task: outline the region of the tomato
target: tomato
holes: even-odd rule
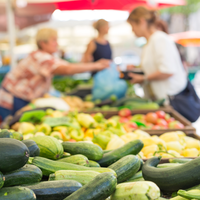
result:
[[[128,126],[133,129],[137,129],[138,127],[136,123],[134,122],[131,122],[127,123]]]
[[[169,127],[171,128],[180,129],[184,128],[184,125],[178,121],[173,121],[169,123]]]
[[[146,122],[147,122],[151,123],[156,124],[156,123],[158,119],[158,117],[156,113],[153,113],[151,112],[147,114],[146,117]]]
[[[163,111],[157,111],[156,113],[158,118],[162,119],[166,119],[165,118],[166,113]]]
[[[158,119],[157,122],[156,126],[157,125],[163,127],[168,127],[168,122],[167,124],[166,120],[162,119]]]
[[[72,139],[70,139],[69,142],[76,142],[76,140]]]
[[[167,121],[166,119],[167,123],[169,123],[175,121],[175,119],[171,117],[171,119],[170,117]]]
[[[147,128],[151,128],[155,125],[154,124],[146,122],[147,123],[145,123]]]
[[[118,114],[120,117],[127,117],[131,116],[131,111],[127,108],[123,108],[125,109],[121,109]]]
[[[119,120],[120,123],[125,123],[129,122],[129,119],[124,117],[121,117]]]
[[[157,130],[161,129],[161,127],[157,125],[154,125],[152,128],[152,130]]]

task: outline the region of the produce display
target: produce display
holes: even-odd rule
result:
[[[175,200],[199,199],[200,189],[200,157],[195,159],[179,158],[170,158],[169,163],[160,164],[161,157],[154,156],[146,161],[145,163],[140,159],[143,148],[147,143],[141,139],[133,139],[120,147],[113,150],[105,151],[99,146],[89,141],[72,142],[59,140],[51,136],[36,136],[31,139],[21,141],[19,139],[5,138],[10,134],[1,134],[0,143],[0,164],[0,199],[4,200],[99,200],[163,200],[169,198]],[[164,139],[169,141],[178,137],[187,137],[182,133],[177,132],[173,133],[167,133],[161,136]],[[3,132],[10,132],[10,130],[0,130]],[[142,132],[141,138],[147,135]],[[144,139],[153,139],[150,136]],[[191,143],[187,145],[195,145]],[[34,155],[31,158],[30,154]]]

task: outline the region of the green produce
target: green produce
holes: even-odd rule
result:
[[[108,131],[103,131],[105,132],[101,132],[95,135],[94,136],[92,142],[99,144],[101,147],[101,148],[105,149],[107,145],[111,139],[112,132]]]
[[[62,157],[64,152],[63,153],[63,148],[61,143],[55,138],[50,136],[38,136],[31,139],[34,140],[38,146],[40,150],[40,156],[43,157],[51,159],[56,160]]]
[[[99,123],[103,121],[105,119],[102,113],[97,113],[92,117],[97,121],[95,122],[99,122]]]
[[[19,121],[22,122],[32,122],[34,125],[34,123],[38,123],[41,122],[42,118],[46,115],[45,111],[41,110],[35,110],[31,111],[28,111],[23,113]]]
[[[142,174],[142,171],[140,171],[138,172],[126,181],[127,182],[131,182],[144,181]]]
[[[46,135],[49,135],[51,132],[51,128],[48,124],[44,124],[44,123],[40,125],[38,125],[37,130],[37,132],[42,132]]]
[[[83,140],[84,136],[84,132],[80,129],[79,130],[75,129],[74,129],[70,132],[70,136],[72,140],[73,139],[77,141],[79,141]]]
[[[169,159],[169,162],[172,163],[182,163],[183,164],[193,160],[194,159],[184,158],[172,158],[174,159]]]
[[[178,191],[178,195],[180,195],[180,196],[185,198],[188,199],[195,199],[200,200],[200,190],[192,190],[188,191],[180,190]]]
[[[170,198],[170,200],[189,200],[186,198],[184,198],[180,196],[175,196],[177,197]]]
[[[179,163],[165,163],[157,165],[157,168],[165,168],[172,167],[176,167],[182,165]]]
[[[111,200],[155,200],[159,198],[160,196],[160,191],[156,184],[152,182],[146,181],[142,181],[138,182],[132,182],[122,183],[117,185],[116,190],[111,196]]]
[[[92,116],[89,114],[81,113],[77,115],[77,120],[81,126],[86,127],[84,128],[89,128],[93,127],[96,123],[96,122]]]
[[[111,169],[107,168],[89,167],[82,166],[69,163],[67,163],[55,161],[41,157],[34,157],[32,160],[32,164],[37,166],[38,167],[43,171],[44,170],[49,172],[50,174],[55,172],[59,170],[69,170],[86,171],[95,171],[101,173],[107,172],[111,172],[115,175],[117,174]]]
[[[117,184],[117,180],[115,176],[111,173],[103,173],[98,175],[94,178],[94,179],[85,185],[77,191],[72,194],[63,200],[104,200],[112,194],[115,190]]]
[[[53,175],[52,173],[49,178],[50,181],[55,180],[73,180],[77,181],[83,185],[87,184],[88,183],[93,180],[96,176],[100,174],[99,172],[91,171],[83,171],[67,170],[58,170],[60,171],[56,171]]]
[[[1,189],[0,192],[0,199],[3,200],[36,200],[36,196],[33,191],[25,187],[21,187],[17,186],[15,187],[6,187]]]
[[[40,152],[40,150],[38,146],[35,141],[31,140],[25,140],[21,141],[28,147],[30,153],[30,157],[39,156]]]
[[[112,164],[125,156],[130,154],[134,154],[135,155],[139,153],[143,147],[144,144],[143,143],[141,140],[134,140],[117,149],[116,149],[104,154],[102,159],[97,162],[103,167],[106,167]]]
[[[0,188],[2,188],[4,184],[5,178],[1,172],[0,173]]]
[[[35,131],[35,126],[31,123],[26,122],[22,122],[21,124],[20,122],[20,125],[18,129],[19,132],[23,134],[28,134],[36,132]]]
[[[97,145],[86,142],[73,142],[75,143],[69,142],[63,142],[62,144],[65,152],[67,152],[73,155],[76,154],[81,154],[85,156],[89,159],[92,160],[97,161],[101,159],[103,155],[103,150],[98,146]]]
[[[61,180],[57,181],[45,181],[38,183],[30,185],[26,185],[26,187],[30,189],[36,194],[37,200],[62,200],[66,197],[78,190],[83,186],[79,183],[79,182],[71,180]]]
[[[78,165],[87,166],[88,168],[89,164],[89,161],[87,157],[80,154],[80,155],[78,154],[76,155],[75,155],[68,157],[62,158],[57,161],[62,162],[70,163]]]
[[[97,162],[90,160],[89,161],[89,167],[100,167],[100,166]]]
[[[111,165],[107,168],[113,169],[116,172],[117,176],[117,182],[120,183],[125,181],[130,178],[134,175],[136,174],[136,173],[140,168],[140,160],[137,156],[131,155],[127,155]]]
[[[19,185],[35,183],[41,181],[42,177],[42,171],[37,167],[36,166],[28,164],[23,167],[17,170],[10,172],[4,174],[5,178],[5,181],[4,186],[8,187],[11,186],[15,186]]]
[[[0,141],[0,171],[4,173],[7,172],[13,171],[22,167],[26,164],[29,158],[29,151],[25,144],[15,139],[7,138],[1,138]]]
[[[191,161],[184,164],[181,164],[180,166],[164,168],[156,168],[156,167],[160,161],[161,157],[154,157],[146,161],[142,169],[143,176],[145,180],[155,182],[161,190],[167,192],[172,192],[181,189],[186,189],[196,185],[199,184],[200,180],[200,159],[199,157]]]
[[[23,135],[21,133],[8,130],[9,129],[3,129],[1,130],[0,131],[0,138],[9,138],[16,139],[22,141],[23,139]]]

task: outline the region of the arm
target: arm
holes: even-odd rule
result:
[[[134,73],[129,73],[129,75],[132,79],[132,81],[130,82],[135,83],[143,83],[145,81],[150,81],[163,80],[167,79],[173,75],[174,74],[171,74],[163,73],[158,71],[156,72],[151,74],[147,76],[143,75],[133,74]]]
[[[58,66],[53,72],[54,75],[72,75],[78,73],[80,73],[88,71],[99,71],[104,69],[108,67],[110,63],[109,60],[101,59],[100,61],[91,63],[79,63],[77,64],[71,63],[64,65]]]
[[[84,63],[88,62],[92,62],[93,60],[93,55],[92,55],[96,48],[96,46],[93,40],[92,40],[88,45],[86,50],[83,56],[82,61],[82,62],[86,62]]]

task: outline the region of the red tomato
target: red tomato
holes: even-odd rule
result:
[[[129,119],[124,117],[121,117],[119,120],[120,123],[125,123],[129,122]]]
[[[171,118],[168,119],[167,122],[170,123],[174,121],[175,121],[175,119],[171,117]]]
[[[120,117],[127,117],[131,116],[131,111],[127,108],[123,108],[125,109],[121,109],[118,114]]]
[[[162,119],[158,119],[157,124],[159,126],[164,127],[168,127],[168,122],[167,124],[166,120]]]
[[[135,129],[139,128],[138,127],[136,123],[134,122],[130,122],[127,124],[130,128]]]
[[[161,127],[157,125],[154,125],[152,128],[152,130],[157,130],[161,129]]]
[[[69,142],[76,142],[76,140],[72,139],[70,139]]]
[[[162,119],[166,119],[165,118],[166,113],[163,111],[157,111],[156,113],[158,117],[158,118]]]
[[[150,123],[156,124],[156,123],[158,119],[157,115],[158,114],[154,113],[151,112],[147,114],[146,117],[146,121]]]
[[[147,123],[145,123],[148,128],[152,128],[154,125],[154,124],[146,122]]]
[[[171,128],[180,129],[184,128],[184,125],[178,121],[173,121],[169,123],[169,127]]]

